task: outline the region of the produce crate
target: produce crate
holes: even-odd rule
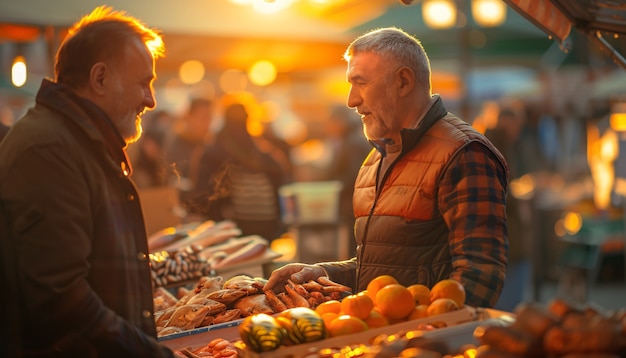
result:
[[[488,318],[489,317],[475,308],[466,306],[456,311],[426,318],[409,321],[378,328],[370,329],[366,331],[354,334],[328,338],[320,341],[292,346],[282,347],[274,351],[259,353],[246,349],[239,349],[239,357],[246,358],[250,358],[305,357],[312,357],[317,352],[326,348],[342,347],[354,344],[366,343],[381,334],[393,334],[404,331],[415,330],[419,325],[423,324],[444,323],[446,327],[451,327],[470,322],[474,322],[478,320],[482,317]],[[433,332],[440,330],[445,330],[450,328],[440,328]]]
[[[425,333],[422,337],[438,340],[446,344],[451,351],[457,351],[462,347],[466,345],[471,344],[478,346],[479,342],[474,337],[474,331],[477,327],[491,325],[507,325],[512,324],[515,320],[515,316],[511,313],[490,309],[477,308],[477,320]]]
[[[258,353],[245,349],[239,349],[239,357],[246,358],[301,357],[308,356],[324,348],[347,346],[351,344],[366,343],[380,334],[394,334],[404,331],[415,330],[420,324],[437,323],[445,323],[448,328],[442,328],[423,334],[427,337],[442,339],[452,349],[456,349],[466,344],[475,343],[473,336],[474,329],[482,324],[507,324],[514,320],[514,314],[491,309],[475,308],[467,306],[460,310],[435,316],[368,330],[357,334],[328,338],[321,341],[281,348],[275,351]],[[214,339],[221,338],[234,342],[240,339],[238,327],[243,319],[199,328],[158,338],[160,342],[173,350],[180,350],[186,348],[194,349],[207,344]]]

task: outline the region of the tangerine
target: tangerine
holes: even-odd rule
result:
[[[363,320],[367,318],[370,314],[374,306],[373,300],[364,292],[361,292],[356,294],[345,297],[341,302],[341,312],[345,314],[353,316]]]
[[[417,305],[414,310],[410,313],[407,319],[407,320],[411,320],[424,318],[428,317],[428,312],[427,314],[428,306],[429,305],[425,305],[421,304],[423,305]]]
[[[322,303],[318,305],[315,309],[316,312],[320,315],[331,312],[334,313],[339,314],[341,311],[341,302],[337,300],[330,300]]]
[[[406,287],[400,284],[389,284],[378,291],[376,295],[376,305],[383,314],[391,321],[401,320],[407,317],[415,308],[415,302],[411,293]]]
[[[430,298],[430,289],[426,285],[420,284],[414,284],[407,287],[407,288],[411,293],[417,305],[429,305],[431,301]]]
[[[337,313],[331,312],[327,312],[320,315],[327,329],[330,325],[330,324],[335,318],[339,317],[339,314]]]
[[[393,276],[389,275],[380,275],[371,280],[368,284],[367,288],[365,290],[375,303],[376,296],[378,291],[382,288],[390,284],[398,284],[398,282]]]
[[[372,310],[369,316],[365,319],[365,323],[367,324],[370,329],[373,328],[384,327],[389,325],[389,321],[388,320],[383,314],[376,310]]]
[[[457,304],[453,299],[447,298],[438,298],[432,302],[428,307],[427,312],[428,316],[432,316],[444,313],[452,312],[458,310],[459,308]]]
[[[440,298],[446,298],[454,300],[459,308],[463,308],[466,297],[466,292],[464,287],[459,281],[452,279],[445,279],[436,283],[430,290],[430,299],[431,303]]]
[[[367,330],[368,328],[367,324],[362,320],[356,317],[348,315],[341,315],[336,318],[330,322],[330,324],[327,328],[329,335],[332,337],[350,334],[362,332]]]

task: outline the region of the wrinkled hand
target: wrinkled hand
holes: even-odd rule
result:
[[[284,266],[273,271],[268,280],[265,284],[264,289],[271,289],[278,292],[284,291],[284,287],[289,279],[296,283],[300,283],[307,282],[311,280],[316,280],[320,277],[326,275],[326,272],[320,267],[315,265],[296,263],[292,263]]]

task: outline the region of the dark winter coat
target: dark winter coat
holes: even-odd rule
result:
[[[4,278],[11,289],[7,292],[12,318],[2,324],[10,330],[20,330],[23,350],[33,356],[132,357],[164,357],[173,355],[170,350],[157,343],[153,311],[152,290],[146,234],[140,205],[135,187],[129,178],[130,170],[123,148],[125,143],[104,113],[92,103],[74,95],[60,85],[44,80],[36,99],[36,105],[22,118],[15,123],[12,132],[0,145],[0,214],[6,226],[0,233]],[[1,314],[7,314],[5,305]]]

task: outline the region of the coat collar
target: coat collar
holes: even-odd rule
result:
[[[126,143],[110,119],[97,105],[90,101],[77,95],[68,88],[63,85],[44,79],[38,92],[36,98],[36,103],[61,113],[68,118],[77,124],[94,140],[102,143],[113,160],[121,166],[122,171],[126,176],[130,175],[130,165],[125,150]]]

